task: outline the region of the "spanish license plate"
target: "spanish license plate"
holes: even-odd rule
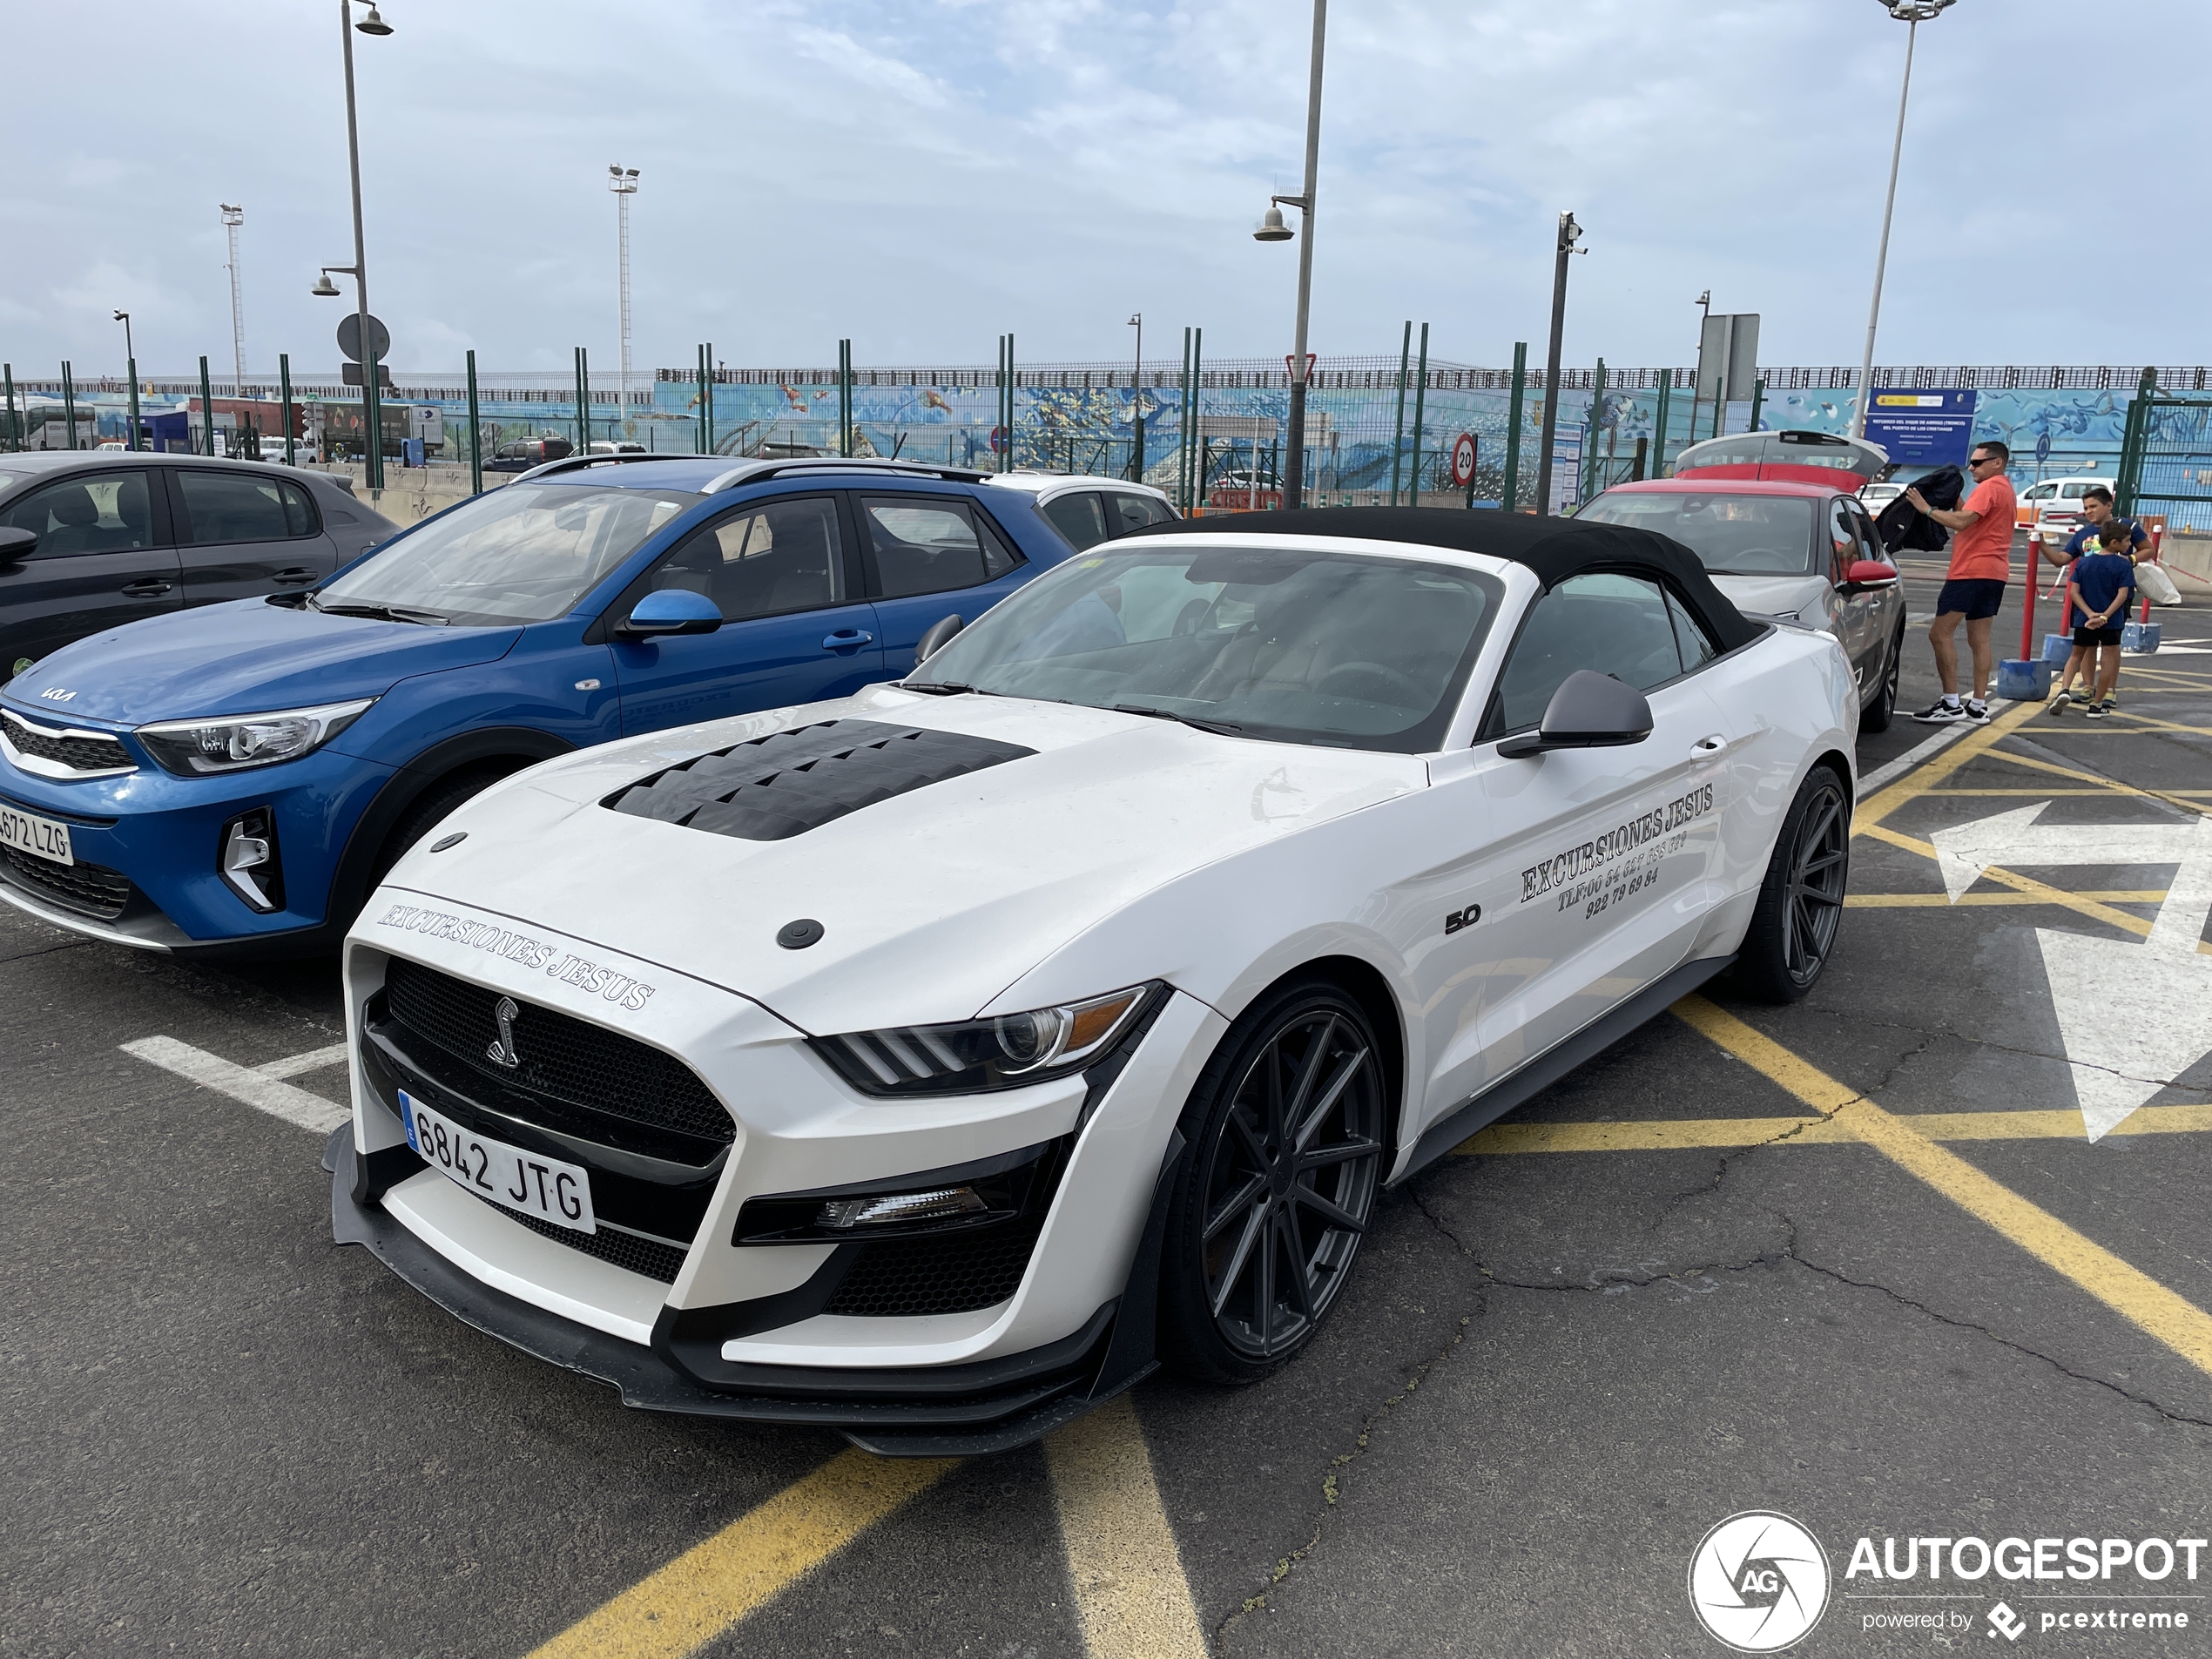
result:
[[[597,1231],[586,1169],[486,1137],[433,1110],[401,1090],[399,1096],[409,1146],[432,1168],[479,1197],[560,1227],[589,1234]]]
[[[68,825],[44,819],[0,803],[0,846],[12,848],[67,866],[74,863]]]

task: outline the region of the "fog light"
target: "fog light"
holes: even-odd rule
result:
[[[258,914],[270,914],[283,908],[281,869],[273,811],[264,806],[231,819],[223,828],[218,867],[224,881]]]
[[[900,1194],[831,1200],[823,1204],[815,1218],[816,1226],[843,1231],[858,1228],[945,1219],[985,1211],[990,1206],[972,1187],[961,1186]]]

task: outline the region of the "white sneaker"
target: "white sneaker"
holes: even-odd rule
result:
[[[1966,698],[1964,704],[1965,717],[1971,722],[1979,725],[1986,724],[1991,717],[1986,702],[1979,698]]]
[[[1954,696],[1941,698],[1926,709],[1917,712],[1912,717],[1917,723],[1943,725],[1961,722],[1970,718],[1966,709]]]

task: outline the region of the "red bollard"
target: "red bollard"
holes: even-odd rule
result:
[[[2031,663],[2036,660],[2036,654],[2030,650],[2033,640],[2033,623],[2037,590],[2040,583],[2042,549],[2040,531],[2030,531],[2027,550],[2029,570],[2026,588],[2026,604],[2022,626],[2020,658]]]
[[[2155,563],[2162,562],[2162,539],[2164,525],[2152,526],[2150,532],[2151,549],[2150,560]],[[2142,600],[2140,621],[2144,624],[2150,622],[2151,602],[2146,596]]]

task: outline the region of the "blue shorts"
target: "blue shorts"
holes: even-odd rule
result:
[[[1962,614],[1968,620],[1990,618],[1998,615],[2007,583],[2000,579],[1949,579],[1945,582],[1938,597],[1936,609],[1939,615]]]

